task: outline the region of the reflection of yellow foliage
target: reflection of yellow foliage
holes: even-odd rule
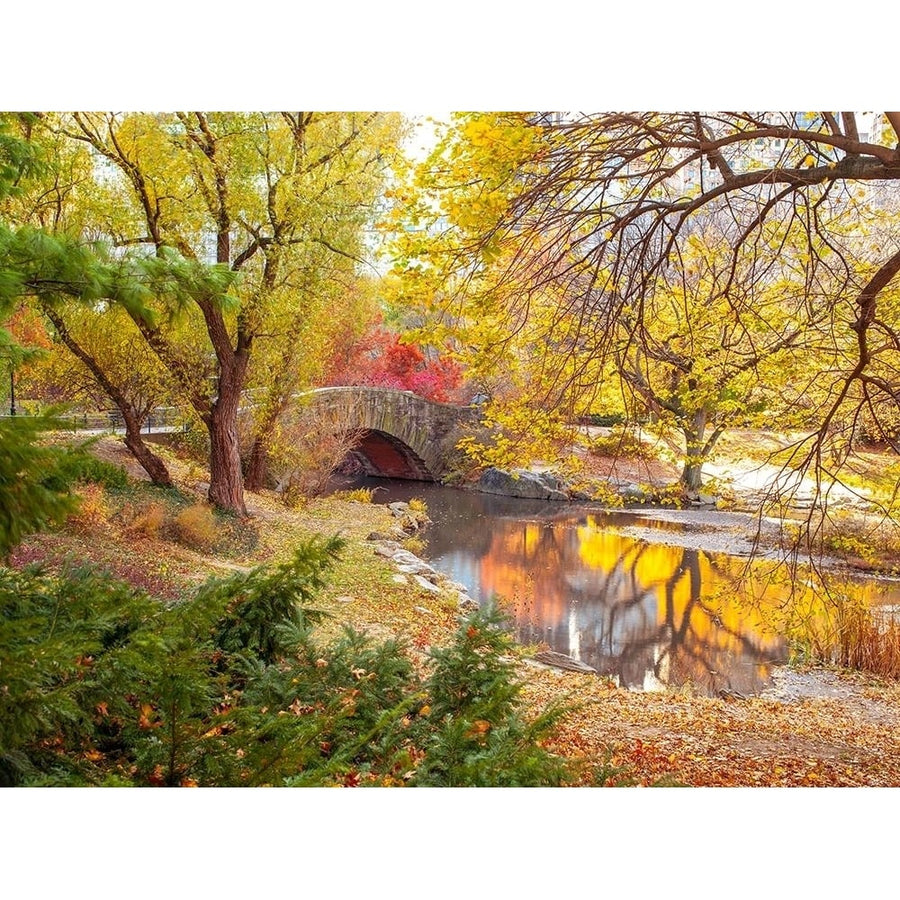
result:
[[[533,523],[528,523],[525,527],[523,539],[523,546],[524,552],[528,555],[534,552],[539,542],[541,526]]]
[[[579,542],[579,556],[583,563],[590,568],[610,573],[626,559],[639,546],[638,542],[616,532],[602,529],[594,516],[588,516],[586,525],[577,527],[577,534]]]
[[[848,603],[828,603],[819,584],[772,562],[742,560],[669,545],[648,543],[610,529],[604,516],[590,516],[572,531],[567,523],[532,523],[496,528],[491,546],[480,562],[481,590],[486,596],[496,592],[508,598],[507,608],[517,621],[559,631],[568,629],[573,613],[568,590],[575,585],[589,603],[596,597],[601,617],[621,604],[623,612],[613,614],[608,627],[619,627],[615,639],[629,641],[639,632],[644,639],[651,638],[671,654],[666,680],[716,684],[732,655],[746,660],[749,647],[761,652],[778,651],[786,638],[825,647],[839,624],[839,613]],[[853,599],[868,606],[868,584]],[[639,609],[640,622],[627,620],[627,609]],[[758,662],[757,674],[764,679],[768,666]]]
[[[515,557],[520,554],[524,559],[529,560],[539,551],[541,533],[543,526],[537,523],[526,523],[520,528],[506,532],[500,536],[500,542],[504,555]]]
[[[681,547],[646,543],[603,528],[595,517],[589,516],[585,525],[578,527],[579,558],[588,567],[611,575],[618,567],[631,574],[642,591],[654,591],[658,598],[657,606],[660,625],[668,618],[678,629],[689,617],[691,632],[705,644],[734,649],[739,642],[736,634],[753,635],[762,646],[774,642],[774,629],[764,628],[764,614],[751,582],[748,596],[755,602],[746,602],[736,580],[736,565],[721,559],[716,568],[707,554],[698,552],[694,571],[685,565],[685,549]],[[766,595],[768,611],[774,615],[785,595],[784,591],[772,593],[771,586]],[[765,631],[773,635],[769,640],[757,637]]]

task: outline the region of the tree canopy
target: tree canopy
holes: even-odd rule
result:
[[[862,116],[853,113],[647,112],[643,113],[477,113],[458,116],[433,154],[420,168],[401,217],[405,227],[398,239],[398,263],[410,301],[422,304],[431,315],[432,333],[457,341],[458,354],[486,372],[499,365],[527,368],[520,380],[535,409],[572,405],[596,392],[599,373],[618,356],[622,378],[659,407],[662,395],[636,377],[635,355],[684,373],[686,386],[701,372],[717,373],[713,360],[731,347],[731,363],[758,376],[757,363],[798,342],[801,331],[815,324],[825,385],[808,462],[816,463],[816,447],[835,427],[857,422],[864,409],[877,430],[900,395],[890,356],[900,349],[892,293],[900,268],[900,242],[881,226],[896,214],[900,165],[895,112]],[[706,274],[703,303],[683,302],[697,286],[698,241],[713,231],[720,258]],[[692,341],[713,327],[725,329],[724,344],[708,343],[703,360],[681,357],[669,338]],[[661,308],[680,293],[682,310],[667,324]],[[744,350],[732,346],[738,334]]]
[[[57,240],[102,241],[119,267],[152,267],[154,259],[169,275],[169,282],[152,283],[153,297],[103,296],[127,312],[129,339],[138,338],[169,384],[207,430],[210,438],[210,500],[221,507],[244,513],[243,476],[237,417],[245,389],[254,388],[250,467],[265,460],[265,446],[286,403],[312,368],[318,351],[340,318],[336,315],[370,253],[367,234],[400,127],[400,116],[374,113],[87,113],[41,114],[28,135],[55,161],[49,173],[37,179],[15,211],[22,221],[53,228]],[[55,300],[51,312],[55,330],[82,364],[89,365],[62,303]],[[115,369],[114,357],[93,355],[99,383]],[[188,273],[202,270],[211,274],[203,284]],[[128,405],[112,395],[127,419]]]

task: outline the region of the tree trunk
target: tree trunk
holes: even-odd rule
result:
[[[260,434],[254,438],[247,460],[244,479],[245,489],[256,492],[266,487],[269,481],[269,457],[266,440]]]
[[[213,421],[209,428],[211,444],[210,459],[210,485],[208,495],[210,502],[222,509],[233,512],[243,517],[247,516],[243,487],[237,432],[232,424]]]
[[[686,452],[684,466],[680,479],[680,483],[687,498],[691,500],[698,499],[702,484],[702,466],[708,451],[704,444],[704,438],[707,422],[707,410],[701,409],[695,413],[691,419],[682,424],[682,429],[685,439]]]
[[[686,449],[685,463],[680,482],[688,499],[698,499],[702,485],[702,466],[712,452],[717,441],[726,428],[725,423],[714,424],[714,429],[707,439],[705,436],[709,414],[708,410],[699,410],[690,422],[682,424],[682,430],[685,437]]]
[[[685,494],[688,499],[694,500],[698,499],[702,485],[702,462],[693,463],[689,461],[686,461],[681,475],[680,482]]]
[[[246,462],[245,475],[245,485],[248,490],[255,491],[262,490],[269,482],[269,466],[270,460],[269,449],[277,424],[286,404],[283,400],[270,400],[267,404],[265,414],[254,435],[249,455]]]
[[[211,442],[210,457],[210,485],[208,495],[210,502],[222,509],[233,512],[243,517],[247,516],[244,494],[237,431],[234,422],[221,421],[214,415],[208,427]]]
[[[122,415],[126,430],[125,444],[155,484],[166,487],[171,487],[173,483],[169,472],[163,461],[147,447],[141,435],[142,417],[134,403],[130,401],[123,389],[112,381],[95,358],[83,348],[70,332],[60,313],[47,303],[42,303],[40,307],[56,329],[60,338],[74,356],[86,366],[96,381],[119,410]]]
[[[247,512],[244,497],[244,483],[240,456],[237,420],[241,379],[223,376],[219,380],[219,396],[213,404],[211,413],[205,420],[210,436],[210,485],[208,495],[210,502],[222,509],[233,512],[242,517],[247,517]]]
[[[129,415],[120,407],[126,427],[125,444],[149,476],[154,484],[165,487],[173,487],[172,478],[165,464],[159,456],[152,452],[142,438],[140,428],[140,421]]]

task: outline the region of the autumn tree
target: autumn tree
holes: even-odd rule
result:
[[[632,311],[626,311],[611,324],[614,371],[644,410],[654,416],[657,427],[673,426],[683,436],[684,458],[681,485],[687,497],[697,498],[702,484],[702,468],[723,432],[735,423],[764,425],[783,420],[797,397],[782,389],[797,373],[825,363],[820,328],[830,325],[828,297],[833,284],[823,271],[809,279],[791,247],[783,245],[779,254],[768,253],[768,247],[747,247],[737,258],[732,254],[733,224],[713,219],[698,223],[684,245],[677,264],[662,269],[653,291],[644,302],[642,313],[646,325],[641,330]],[[730,285],[726,296],[721,289],[726,280]],[[640,330],[644,339],[633,339]]]
[[[306,162],[291,180],[291,201],[283,214],[294,230],[281,255],[279,282],[271,300],[261,311],[260,336],[247,382],[253,396],[251,430],[244,453],[246,487],[256,491],[269,481],[269,458],[283,419],[295,409],[297,393],[320,381],[332,348],[348,326],[360,332],[378,315],[378,276],[371,260],[377,236],[374,231],[382,191],[396,158],[397,145],[403,129],[401,117],[395,114],[356,116],[335,113],[333,118],[321,115],[309,121],[305,136]],[[339,152],[334,152],[335,130],[350,123],[358,130],[356,136],[344,141]]]
[[[413,392],[431,401],[445,403],[450,401],[462,380],[461,368],[451,359],[438,356],[428,357],[421,347],[413,342],[403,340],[401,335],[379,324],[374,326],[334,356],[322,382],[328,386],[351,385],[367,385]]]
[[[20,369],[25,389],[51,403],[89,400],[98,409],[114,404],[123,418],[126,445],[156,484],[171,485],[171,478],[162,459],[145,443],[140,430],[153,407],[166,395],[167,384],[162,366],[148,353],[138,330],[123,306],[99,295],[86,302],[70,289],[57,289],[51,279],[44,284],[31,284],[30,305],[21,304],[13,324],[31,334],[26,343],[46,351]],[[63,137],[39,127],[39,117],[19,117],[15,123],[19,140],[31,147],[41,164],[18,179],[17,190],[3,199],[3,216],[23,227],[23,234],[36,227],[41,235],[57,234],[88,259],[112,261],[107,247],[84,243],[91,234],[82,197],[93,185],[94,173],[89,154]],[[150,314],[146,305],[141,303],[141,315]],[[35,318],[36,313],[43,317],[44,327]],[[63,252],[59,244],[49,252]]]
[[[894,236],[865,242],[862,228],[848,240],[839,213],[856,205],[886,216],[890,189],[900,177],[900,151],[897,146],[898,113],[872,115],[865,133],[855,113],[652,113],[478,114],[461,116],[419,176],[424,193],[400,239],[398,257],[413,299],[433,295],[432,312],[442,327],[481,329],[495,356],[530,332],[530,339],[554,345],[555,328],[568,329],[545,403],[560,397],[566,388],[590,390],[591,372],[616,354],[617,327],[626,328],[636,354],[661,356],[654,311],[684,267],[689,248],[704,220],[729,221],[729,264],[721,268],[708,302],[725,310],[740,333],[752,334],[761,309],[778,310],[777,304],[757,303],[757,291],[743,301],[740,283],[748,257],[764,271],[790,247],[794,279],[815,300],[822,344],[853,349],[830,371],[807,462],[818,465],[818,448],[837,423],[855,420],[863,408],[879,423],[883,405],[896,405],[900,383],[883,365],[900,346],[886,291],[900,271],[900,249]],[[768,286],[751,273],[751,281],[762,290]],[[775,336],[778,319],[768,325]]]
[[[57,346],[56,352],[49,353],[29,367],[29,382],[33,390],[41,390],[56,402],[88,401],[93,408],[104,408],[111,402],[120,413],[125,432],[123,441],[154,484],[172,486],[171,476],[163,460],[142,438],[142,428],[156,407],[173,399],[171,384],[158,360],[147,352],[140,334],[127,314],[119,307],[87,308],[73,302],[51,302],[43,298],[38,305],[51,327]],[[60,352],[59,345],[67,351]]]
[[[21,309],[23,298],[42,302],[64,297],[88,307],[109,303],[138,315],[149,315],[148,301],[166,289],[176,294],[184,285],[181,276],[189,274],[165,260],[109,260],[100,252],[82,243],[27,226],[15,227],[0,216],[0,346],[9,361],[21,364],[34,350],[17,342],[5,323],[13,316],[12,327],[21,339],[34,340],[42,335]],[[58,424],[46,415],[0,421],[0,556],[5,557],[24,534],[59,521],[72,507],[64,455],[51,447],[38,445],[42,433]],[[35,173],[40,161],[34,145],[16,134],[9,121],[0,119],[0,203],[19,193],[24,179]],[[191,266],[189,279],[198,290],[216,291],[216,272]]]
[[[244,391],[253,376],[259,385],[273,387],[276,398],[259,401],[260,408],[280,407],[291,392],[290,377],[304,353],[313,351],[311,330],[321,287],[332,273],[320,260],[337,256],[355,266],[361,257],[359,231],[371,208],[372,186],[380,176],[396,119],[378,114],[324,113],[192,113],[164,114],[77,113],[44,117],[45,126],[58,136],[89,149],[94,173],[84,197],[83,235],[101,236],[116,248],[172,259],[173,252],[189,262],[215,263],[232,276],[221,292],[182,292],[176,304],[161,294],[149,315],[127,310],[147,349],[154,354],[178,392],[207,429],[210,437],[210,501],[223,508],[246,512],[237,419]],[[268,352],[265,367],[255,377],[250,363],[259,345],[278,340],[281,351]],[[364,189],[352,177],[362,171],[369,179]],[[257,437],[264,441],[267,417],[262,417]]]

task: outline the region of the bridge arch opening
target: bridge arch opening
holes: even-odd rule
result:
[[[372,476],[424,481],[432,481],[436,480],[421,457],[400,439],[383,431],[372,429],[361,429],[356,441],[348,453],[342,468],[349,471],[354,470]]]

